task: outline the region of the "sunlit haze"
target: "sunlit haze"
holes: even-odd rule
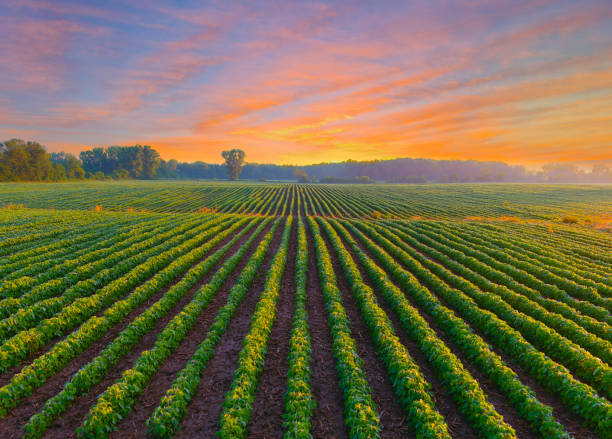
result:
[[[0,141],[13,137],[37,140],[53,151],[77,152],[93,146],[148,144],[158,150],[163,158],[190,161],[222,162],[220,151],[234,146],[246,151],[247,161],[301,164],[351,159],[364,160],[404,157],[495,160],[532,166],[557,160],[585,164],[612,162],[612,4],[608,1],[517,1],[279,2],[181,2],[179,7],[157,2],[77,2],[25,0],[0,3]]]

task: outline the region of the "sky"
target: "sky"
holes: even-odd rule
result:
[[[236,147],[245,150],[247,162],[295,164],[404,157],[491,160],[534,166],[549,162],[612,163],[612,3],[608,0],[563,1],[427,0],[396,1],[278,2],[194,1],[166,2],[0,0],[0,141],[15,137],[42,142],[51,151],[77,152],[96,146],[150,144],[166,160],[222,162],[220,151]]]

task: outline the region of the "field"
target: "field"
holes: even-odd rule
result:
[[[612,189],[611,185],[473,184],[441,185],[303,185],[301,191],[305,199],[305,214],[367,218],[371,219],[373,211],[398,218],[413,219],[418,216],[427,219],[462,219],[475,216],[488,218],[513,217],[556,220],[569,213],[584,219],[611,219],[612,205]],[[125,181],[121,182],[63,183],[5,183],[0,186],[0,206],[20,203],[29,208],[92,210],[97,204],[105,210],[123,211],[128,210],[164,213],[187,213],[209,209],[224,213],[249,213],[272,214],[280,197],[287,197],[292,185],[284,183],[237,183],[213,182],[204,184],[193,181]]]
[[[0,184],[0,379],[0,438],[141,438],[242,438],[612,438],[612,185],[301,185],[288,183],[154,182]]]

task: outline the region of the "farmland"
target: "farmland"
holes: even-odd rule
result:
[[[462,219],[468,217],[496,218],[505,216],[535,219],[556,219],[568,213],[583,217],[609,216],[612,211],[612,186],[606,185],[483,184],[462,184],[452,185],[429,184],[421,185],[303,185],[301,192],[304,199],[304,213],[311,215],[360,217],[370,218],[374,211],[410,220],[415,216],[427,219]],[[249,213],[272,214],[279,198],[287,196],[293,185],[284,183],[241,183],[181,181],[110,181],[106,182],[37,183],[8,183],[0,185],[0,205],[21,204],[29,208],[90,210],[99,204],[104,210],[119,211],[130,210],[163,213],[192,213],[204,209],[211,209],[221,213]]]
[[[133,437],[310,438],[612,438],[612,187],[603,185],[335,185],[279,183],[156,182],[10,183],[0,185],[0,386],[0,436],[11,438],[120,438]]]

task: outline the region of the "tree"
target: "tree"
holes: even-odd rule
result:
[[[580,181],[581,173],[577,165],[569,163],[549,163],[542,166],[542,169],[547,178],[548,182],[564,183],[569,182],[573,182]]]
[[[494,180],[500,182],[501,182],[505,181],[506,177],[506,173],[502,172],[497,172],[494,177]]]
[[[104,172],[103,169],[106,159],[105,149],[98,147],[91,150],[82,151],[79,156],[83,165],[84,170],[91,173],[94,173],[99,171]]]
[[[80,166],[74,166],[69,164],[66,168],[66,173],[68,174],[68,178],[73,179],[81,180],[85,178],[85,173],[84,169]]]
[[[68,153],[62,152],[57,153],[52,153],[50,158],[52,162],[62,165],[65,171],[65,178],[72,179],[85,179],[85,171],[81,165],[81,162],[73,155]]]
[[[16,181],[25,180],[27,161],[28,163],[28,155],[25,149],[23,140],[19,139],[12,139],[3,143],[1,147],[2,154],[1,156],[1,160],[3,171],[2,179],[5,181]]]
[[[607,165],[600,163],[596,163],[598,164],[593,165],[591,175],[593,182],[612,182],[612,170]]]
[[[105,148],[94,148],[91,150],[81,152],[80,157],[84,167],[87,172],[92,173],[102,172],[106,175],[120,176],[120,178],[124,178],[126,171],[131,178],[144,178],[149,179],[154,178],[162,163],[158,153],[148,145],[134,145],[132,146],[112,146]]]
[[[65,168],[61,164],[56,162],[52,162],[51,165],[50,173],[48,175],[48,180],[53,181],[61,181],[66,180],[66,173]]]
[[[244,163],[245,154],[243,150],[237,149],[233,149],[231,150],[222,152],[222,156],[225,160],[229,177],[233,180],[237,180],[242,170],[242,167]]]
[[[117,159],[113,167],[112,171],[123,169],[127,170],[132,178],[140,178],[144,177],[144,158],[143,147],[139,145],[134,146],[117,146],[111,147],[116,154]]]
[[[155,175],[158,168],[160,167],[161,163],[160,157],[157,151],[153,149],[148,145],[142,146],[142,155],[143,173],[144,177],[148,179],[152,179]],[[176,170],[176,161],[174,161],[174,166]]]
[[[130,175],[128,171],[120,168],[113,171],[111,175],[112,178],[116,180],[120,180],[129,179]]]
[[[308,176],[306,172],[304,170],[300,169],[295,169],[294,173],[294,177],[301,183],[304,183],[308,182]]]
[[[20,139],[12,139],[0,144],[0,169],[2,172],[0,179],[7,181],[33,181],[52,180],[55,176],[49,156],[44,147],[38,143],[30,141],[26,142]]]
[[[166,164],[167,169],[171,172],[175,172],[177,169],[178,163],[176,159],[171,159],[167,161]]]
[[[52,169],[51,163],[49,159],[49,155],[43,146],[36,142],[28,142],[24,144],[28,157],[28,166],[29,172],[27,172],[27,180],[39,181],[42,180],[49,180]]]

